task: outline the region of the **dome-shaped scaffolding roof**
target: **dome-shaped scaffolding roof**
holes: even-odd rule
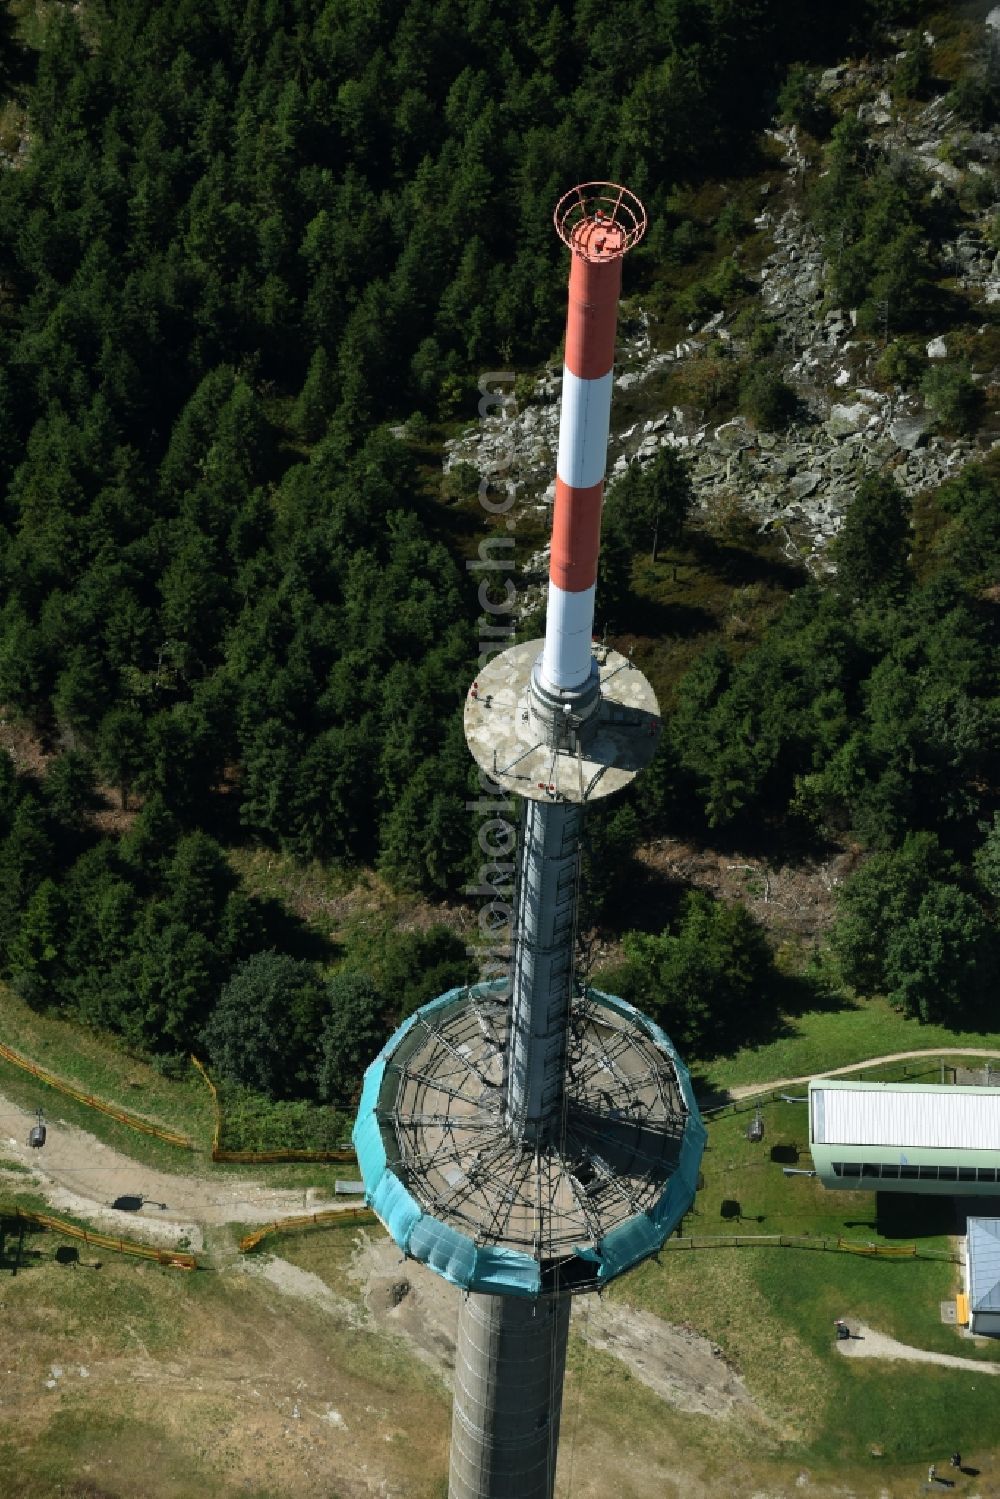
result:
[[[407,1018],[366,1073],[354,1140],[369,1202],[401,1250],[465,1290],[531,1297],[550,1291],[596,1289],[658,1250],[686,1212],[694,1196],[705,1135],[686,1070],[662,1029],[623,1000],[591,989],[572,1003],[564,1113],[558,1139],[525,1150],[509,1136],[504,1117],[503,1065],[507,1023],[506,991],[502,981],[451,991]]]

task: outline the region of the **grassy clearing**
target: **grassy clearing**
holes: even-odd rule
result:
[[[807,1012],[784,1020],[785,1034],[765,1045],[744,1048],[729,1057],[692,1064],[700,1092],[704,1094],[736,1086],[805,1075],[896,1052],[951,1047],[992,1048],[1000,1055],[1000,1032],[955,1032],[938,1025],[924,1024],[896,1012],[881,998],[843,1002],[842,1008]]]
[[[993,1379],[935,1367],[843,1360],[831,1336],[835,1316],[854,1316],[917,1346],[933,1347],[948,1338],[947,1352],[966,1354],[969,1346],[938,1322],[938,1302],[952,1291],[951,1266],[939,1263],[870,1261],[801,1251],[759,1249],[665,1255],[661,1266],[644,1266],[613,1294],[675,1322],[681,1319],[720,1344],[774,1425],[757,1436],[756,1455],[821,1465],[868,1464],[872,1447],[881,1447],[891,1464],[927,1462],[958,1446],[970,1451],[994,1439],[997,1391]],[[840,1471],[841,1480],[850,1484],[854,1475]]]
[[[57,1236],[40,1233],[31,1244],[34,1255],[13,1278],[1,1266],[6,1356],[0,1363],[0,1451],[4,1499],[53,1499],[58,1493],[142,1495],[144,1499],[184,1499],[252,1493],[256,1499],[306,1499],[319,1493],[342,1499],[356,1492],[359,1442],[372,1484],[421,1499],[437,1499],[447,1444],[448,1404],[439,1382],[395,1344],[390,1347],[305,1303],[282,1297],[252,1276],[176,1275],[142,1264],[104,1262],[100,1272],[56,1263]]]
[[[9,8],[17,23],[17,34],[21,42],[31,50],[40,50],[48,27],[60,7],[51,0],[9,0]]]
[[[326,942],[336,944],[346,913],[356,907],[360,912],[380,910],[388,894],[376,876],[322,865],[317,860],[303,867],[288,854],[258,847],[243,846],[227,849],[227,858],[249,894],[264,900],[276,901],[303,920]]]
[[[64,1123],[88,1132],[108,1146],[138,1162],[166,1172],[185,1173],[205,1166],[210,1148],[210,1136],[203,1133],[197,1149],[193,1151],[178,1148],[136,1131],[42,1083],[18,1067],[0,1058],[0,1092],[18,1106],[30,1112],[41,1106],[49,1123]]]
[[[194,1070],[177,1080],[165,1077],[110,1035],[91,1032],[69,1020],[32,1010],[6,986],[0,985],[0,1033],[6,1044],[67,1082],[165,1128],[189,1135],[198,1145],[207,1146],[211,1142],[212,1120],[211,1099]],[[31,1078],[32,1085],[54,1099],[54,1092]]]
[[[17,150],[26,128],[26,111],[16,102],[9,99],[0,104],[0,151],[12,157]]]
[[[0,1458],[10,1458],[11,1495],[50,1499],[69,1473],[99,1475],[109,1492],[141,1492],[150,1499],[186,1499],[195,1493],[289,1496],[352,1493],[345,1466],[363,1454],[369,1474],[384,1474],[415,1499],[441,1499],[450,1402],[437,1377],[410,1358],[403,1344],[347,1326],[248,1277],[177,1274],[108,1257],[100,1274],[55,1264],[56,1235],[31,1234],[32,1260],[2,1288],[12,1370],[26,1345],[21,1384],[37,1393],[38,1426],[14,1428],[0,1371]],[[611,1294],[711,1337],[745,1378],[762,1414],[718,1422],[676,1412],[658,1400],[619,1362],[572,1339],[564,1409],[558,1499],[596,1499],[612,1491],[629,1499],[724,1492],[783,1492],[804,1463],[817,1483],[835,1481],[871,1493],[871,1447],[882,1447],[878,1477],[891,1495],[912,1491],[920,1467],[959,1445],[973,1454],[993,1427],[996,1393],[991,1380],[945,1370],[847,1362],[837,1354],[831,1337],[833,1317],[851,1315],[914,1345],[994,1359],[938,1322],[938,1302],[953,1293],[955,1267],[946,1263],[869,1261],[805,1250],[745,1249],[668,1253],[626,1278]],[[739,1197],[746,1230],[773,1231],[828,1233],[899,1243],[913,1225],[879,1218],[872,1194],[826,1194],[811,1181],[784,1178],[770,1151],[804,1145],[802,1107],[768,1104],[764,1144],[745,1141],[746,1116],[723,1115],[711,1123],[703,1189],[685,1231],[725,1230],[720,1202]],[[268,1247],[358,1305],[361,1293],[348,1276],[357,1233],[354,1227],[272,1238]],[[44,1388],[51,1362],[66,1369],[56,1393]],[[323,1418],[335,1409],[347,1431]]]
[[[71,1397],[66,1397],[45,1428],[45,1447],[19,1451],[15,1440],[0,1443],[0,1464],[4,1470],[7,1499],[48,1499],[69,1493],[88,1499],[119,1493],[138,1493],[135,1489],[113,1491],[98,1485],[133,1481],[138,1474],[147,1486],[141,1492],[159,1499],[192,1499],[197,1492],[231,1496],[241,1491],[224,1480],[202,1462],[194,1461],[181,1443],[168,1440],[155,1421],[143,1418],[140,1413],[110,1414],[81,1399],[74,1405]],[[253,1489],[254,1499],[280,1499],[280,1491],[271,1487]],[[76,1482],[70,1491],[65,1486],[67,1474],[75,1474]]]
[[[747,1440],[743,1422],[707,1422],[701,1417],[672,1410],[630,1373],[621,1361],[571,1336],[564,1393],[556,1499],[645,1499],[680,1499],[680,1495],[753,1491],[733,1489],[734,1467]]]
[[[653,684],[663,709],[669,708],[682,676],[707,646],[721,639],[737,654],[748,649],[806,575],[788,564],[776,543],[766,538],[715,537],[707,531],[691,531],[679,546],[662,549],[654,565],[647,554],[637,555],[633,567],[633,598],[626,614],[613,624],[612,643],[633,648],[636,662]]]
[[[311,930],[328,945],[327,960],[333,966],[339,956],[338,948],[357,930],[374,922],[405,927],[425,925],[430,912],[435,920],[447,920],[449,909],[405,892],[396,891],[376,872],[368,868],[325,866],[316,861],[304,866],[297,863],[292,856],[268,849],[235,846],[226,852],[230,863],[248,892],[262,899],[276,901],[308,925]]]
[[[817,1250],[745,1247],[663,1253],[659,1264],[647,1263],[613,1288],[611,1296],[651,1311],[672,1323],[683,1322],[720,1344],[765,1414],[765,1424],[747,1435],[747,1455],[756,1464],[768,1461],[808,1463],[815,1478],[826,1468],[846,1484],[864,1483],[873,1448],[881,1449],[895,1479],[913,1480],[905,1465],[925,1463],[958,1446],[971,1451],[993,1439],[997,1392],[991,1379],[935,1367],[844,1360],[831,1337],[834,1317],[856,1318],[910,1345],[993,1363],[1000,1361],[1000,1348],[972,1342],[939,1321],[939,1303],[952,1297],[958,1284],[959,1267],[946,1261],[868,1259]],[[703,1165],[704,1185],[681,1231],[701,1235],[738,1231],[842,1236],[855,1241],[945,1247],[952,1224],[950,1201],[827,1192],[812,1179],[782,1177],[781,1164],[807,1154],[807,1124],[803,1106],[778,1103],[765,1107],[765,1142],[752,1145],[744,1137],[746,1116],[723,1115],[711,1123]],[[723,1203],[739,1203],[741,1221],[722,1216]],[[702,1429],[691,1440],[706,1443]]]
[[[843,1237],[848,1240],[896,1245],[918,1243],[921,1248],[947,1250],[956,1223],[950,1197],[920,1198],[906,1194],[828,1191],[816,1179],[783,1177],[783,1165],[809,1167],[807,1107],[803,1104],[775,1102],[762,1106],[766,1138],[752,1144],[745,1135],[749,1112],[719,1115],[709,1120],[709,1137],[702,1168],[704,1184],[683,1224],[682,1233],[694,1235],[740,1233],[785,1234]],[[738,1204],[738,1221],[731,1205],[725,1213],[723,1204]],[[936,1345],[954,1351],[953,1341]],[[798,1252],[775,1250],[778,1255]],[[953,1331],[943,1330],[953,1340]]]
[[[364,1302],[361,1285],[350,1278],[349,1272],[355,1253],[358,1225],[349,1221],[342,1224],[325,1225],[312,1230],[273,1234],[266,1240],[266,1252],[279,1255],[299,1268],[316,1275],[335,1292],[359,1305]],[[365,1226],[364,1232],[369,1235],[384,1235],[377,1221]]]
[[[34,1012],[4,986],[0,985],[0,1032],[7,1044],[58,1076],[88,1092],[161,1125],[191,1136],[196,1151],[185,1151],[131,1129],[44,1084],[16,1066],[0,1059],[0,1092],[17,1105],[32,1112],[40,1105],[50,1121],[62,1122],[85,1131],[138,1163],[183,1175],[192,1171],[230,1179],[263,1180],[270,1186],[295,1189],[315,1186],[327,1179],[332,1192],[332,1168],[314,1164],[245,1165],[209,1162],[214,1125],[214,1108],[210,1092],[194,1068],[180,1079],[165,1078],[146,1062],[132,1055],[113,1036],[92,1034],[70,1021]],[[349,1179],[355,1174],[349,1162],[336,1167],[337,1174]],[[342,1129],[335,1129],[339,1140],[344,1137]],[[309,1121],[298,1121],[305,1130]],[[310,1139],[304,1148],[315,1148]]]
[[[845,1360],[836,1350],[831,1324],[837,1316],[853,1317],[912,1346],[991,1363],[1000,1363],[1000,1346],[970,1340],[940,1321],[939,1302],[952,1298],[959,1283],[960,1267],[944,1260],[872,1259],[816,1250],[770,1247],[671,1251],[638,1269],[611,1290],[612,1297],[693,1328],[720,1345],[764,1413],[764,1422],[744,1432],[743,1459],[752,1469],[754,1486],[788,1482],[787,1463],[808,1464],[813,1481],[838,1481],[867,1494],[876,1478],[889,1494],[910,1492],[922,1465],[957,1447],[969,1453],[992,1447],[996,1436],[996,1389],[992,1378],[933,1366]],[[775,1102],[764,1105],[765,1141],[754,1144],[745,1139],[747,1113],[719,1115],[710,1121],[702,1188],[681,1230],[683,1234],[774,1233],[823,1235],[864,1242],[945,1249],[956,1226],[951,1200],[825,1190],[813,1179],[783,1177],[782,1164],[808,1164],[808,1125],[804,1105]],[[718,1456],[717,1429],[702,1426],[691,1434],[692,1448],[710,1462]],[[871,1070],[873,1076],[902,1074],[900,1065]],[[872,1451],[883,1453],[874,1477]],[[943,1032],[939,1039],[957,1045],[956,1038]]]

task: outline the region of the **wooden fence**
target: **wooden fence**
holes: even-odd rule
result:
[[[138,1132],[154,1137],[179,1148],[191,1151],[197,1149],[190,1137],[161,1127],[68,1083],[0,1042],[0,1057],[28,1073],[46,1085]],[[200,1060],[192,1055],[191,1060],[211,1091],[214,1108],[214,1121],[211,1157],[213,1162],[252,1164],[287,1163],[344,1163],[356,1160],[353,1149],[319,1150],[289,1148],[256,1152],[231,1150],[221,1147],[222,1113],[217,1089]]]
[[[947,1249],[912,1245],[889,1245],[866,1241],[853,1241],[834,1236],[777,1234],[773,1235],[693,1235],[668,1239],[663,1246],[663,1251],[677,1251],[716,1248],[765,1247],[797,1248],[822,1251],[851,1253],[875,1258],[940,1260],[960,1262],[961,1256]]]
[[[378,1223],[376,1215],[367,1208],[325,1210],[307,1215],[301,1215],[271,1222],[256,1229],[239,1242],[240,1253],[250,1253],[268,1236],[277,1232],[292,1231],[317,1226],[327,1226],[351,1222]]]

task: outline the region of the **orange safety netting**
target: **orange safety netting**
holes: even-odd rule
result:
[[[92,1246],[154,1261],[167,1267],[193,1271],[198,1267],[195,1255],[175,1250],[163,1249],[115,1236],[96,1232],[67,1221],[16,1206],[6,1207],[0,1204],[0,1217],[32,1222],[64,1236],[74,1238]]]
[[[320,1150],[289,1148],[262,1152],[236,1151],[220,1147],[222,1112],[217,1088],[199,1059],[192,1055],[191,1062],[202,1076],[212,1093],[215,1111],[215,1120],[211,1156],[213,1162],[253,1164],[308,1162],[326,1163],[354,1161],[355,1156],[354,1150]]]
[[[323,1226],[347,1222],[377,1222],[377,1216],[367,1208],[329,1210],[277,1220],[262,1226],[243,1238],[239,1243],[240,1252],[247,1253],[255,1249],[263,1239],[274,1233],[316,1226]]]
[[[134,1130],[157,1138],[183,1149],[194,1150],[194,1144],[189,1137],[162,1128],[129,1112],[85,1092],[66,1082],[22,1056],[9,1047],[0,1042],[0,1057],[27,1072],[48,1086],[95,1110],[99,1111]]]

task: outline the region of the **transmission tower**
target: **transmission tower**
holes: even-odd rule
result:
[[[482,670],[465,703],[468,747],[493,788],[520,798],[510,976],[447,992],[405,1020],[367,1071],[354,1136],[368,1201],[404,1254],[427,1265],[465,1293],[459,1307],[449,1499],[552,1499],[571,1298],[601,1288],[660,1248],[694,1199],[705,1136],[686,1070],[660,1026],[621,999],[585,986],[575,970],[584,807],[625,789],[655,753],[661,721],[653,689],[629,658],[591,640],[622,259],[646,230],[646,211],[625,187],[589,182],[564,195],[554,212],[557,231],[570,250],[569,301],[545,638],[507,649]]]

